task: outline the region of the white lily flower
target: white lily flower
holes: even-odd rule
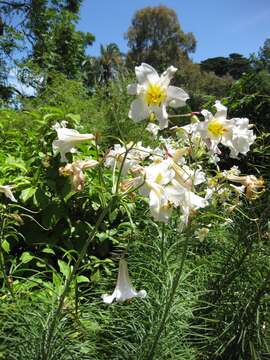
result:
[[[98,165],[98,161],[94,160],[88,160],[84,161],[82,160],[78,160],[70,164],[65,165],[64,167],[60,167],[59,170],[60,175],[66,176],[70,176],[71,180],[72,187],[74,191],[82,191],[84,186],[85,181],[85,177],[83,173],[83,170],[87,169],[92,168]]]
[[[117,303],[118,302],[123,302],[132,298],[136,297],[140,298],[144,298],[148,295],[147,294],[145,290],[141,290],[137,292],[132,285],[129,277],[127,263],[124,259],[120,259],[119,264],[117,283],[114,291],[111,295],[105,294],[102,295],[102,299],[104,303],[111,304],[115,299]]]
[[[235,123],[232,129],[231,141],[226,145],[230,148],[230,157],[235,158],[237,158],[238,154],[240,153],[244,155],[248,154],[247,153],[250,149],[250,145],[251,145],[255,142],[256,137],[253,132],[253,130],[250,130],[249,120],[246,118],[234,118],[230,121]]]
[[[212,154],[219,154],[218,144],[220,143],[230,148],[230,156],[235,159],[239,153],[245,155],[249,151],[250,145],[254,142],[256,137],[250,129],[249,120],[245,118],[239,118],[227,119],[227,108],[218,101],[216,101],[215,106],[217,110],[216,114],[213,116],[208,110],[202,110],[201,114],[205,117],[205,121],[195,124],[196,128],[194,132],[198,131]]]
[[[159,123],[160,129],[168,128],[168,115],[166,109],[167,105],[175,108],[185,106],[186,102],[189,97],[187,93],[180,88],[173,86],[169,86],[170,81],[177,69],[171,65],[160,77],[154,68],[147,64],[143,63],[139,66],[134,68],[138,82],[138,84],[134,84],[128,85],[127,90],[130,95],[136,95],[139,97],[132,102],[129,113],[130,118],[137,122],[154,116],[156,117]]]
[[[4,195],[12,201],[14,202],[18,202],[17,201],[12,192],[12,190],[13,186],[11,185],[0,185],[0,192],[4,193]]]
[[[154,163],[144,168],[145,176],[145,182],[139,190],[140,194],[144,196],[149,196],[149,203],[151,215],[153,216],[156,221],[161,221],[167,223],[171,215],[172,211],[172,205],[169,200],[166,191],[166,185],[168,185],[175,175],[174,171],[170,167],[170,160],[164,160],[160,162]]]
[[[57,133],[58,139],[53,141],[52,145],[54,153],[56,153],[60,152],[61,156],[61,162],[67,162],[66,153],[70,152],[72,153],[76,152],[75,146],[82,142],[95,139],[95,136],[92,134],[81,134],[76,130],[63,127],[56,127],[55,130]]]
[[[152,153],[152,149],[148,146],[147,148],[143,147],[141,142],[139,142],[133,146],[131,150],[130,149],[125,157],[128,148],[131,148],[132,143],[127,144],[127,149],[119,144],[115,144],[113,150],[112,148],[106,156],[105,163],[105,167],[111,167],[113,170],[116,166],[119,170],[122,165],[122,175],[127,175],[128,171],[135,167],[142,161]]]
[[[137,159],[140,161],[144,160],[149,156],[152,154],[152,149],[149,147],[145,148],[147,147],[142,146],[142,142],[140,141],[132,148],[130,152],[132,157],[135,159]]]
[[[227,108],[220,103],[220,101],[216,101],[214,106],[215,106],[217,110],[215,115],[213,117],[212,113],[206,110],[202,110],[201,112],[206,121],[195,124],[196,129],[204,140],[211,153],[218,154],[220,153],[218,147],[219,142],[226,145],[230,138],[231,133],[231,129],[233,125],[227,118]]]
[[[130,169],[137,165],[139,161],[132,156],[132,152],[130,150],[128,153],[126,157],[125,156],[127,149],[119,144],[115,144],[113,150],[112,148],[106,156],[105,163],[106,168],[107,167],[111,167],[113,169],[115,168],[120,169],[122,165],[122,175],[126,175]]]

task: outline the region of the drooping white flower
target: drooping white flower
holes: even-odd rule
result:
[[[148,118],[152,116],[153,113],[159,123],[160,129],[168,128],[168,115],[166,109],[167,105],[175,108],[184,106],[189,96],[185,91],[177,87],[168,85],[177,69],[171,65],[160,77],[154,68],[147,64],[143,63],[135,69],[138,84],[134,84],[128,85],[127,90],[130,95],[136,95],[139,97],[132,102],[129,113],[129,117],[135,121],[140,121]]]
[[[77,160],[77,161],[59,168],[59,174],[65,176],[69,176],[71,180],[72,188],[75,191],[82,191],[84,186],[85,181],[85,177],[83,173],[83,170],[87,169],[92,168],[98,165],[98,161],[94,160]]]
[[[117,282],[114,292],[111,295],[105,294],[102,295],[102,299],[104,303],[111,304],[114,300],[117,302],[123,302],[127,300],[131,299],[135,297],[142,298],[146,298],[147,294],[145,290],[141,290],[137,292],[132,285],[129,277],[127,263],[123,258],[119,262],[119,266]]]
[[[0,185],[0,192],[3,193],[4,193],[4,195],[12,201],[14,202],[18,202],[17,201],[12,192],[12,190],[13,186],[11,185]]]
[[[53,141],[52,145],[54,153],[56,153],[60,152],[61,158],[61,162],[67,162],[66,153],[70,152],[72,153],[76,152],[75,146],[82,142],[92,140],[96,139],[94,138],[96,137],[92,134],[80,134],[77,130],[64,127],[56,127],[55,129],[57,133],[58,139]]]
[[[241,184],[244,188],[245,189],[246,197],[251,200],[256,198],[264,189],[265,185],[264,184],[264,179],[262,178],[257,179],[254,175],[240,176],[232,175],[228,175],[227,178],[230,181]]]

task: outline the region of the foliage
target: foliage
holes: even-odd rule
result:
[[[248,74],[246,74],[232,86],[227,102],[232,114],[235,116],[240,116],[244,113],[254,122],[259,129],[264,129],[269,131],[270,121],[269,115],[270,107],[270,75],[265,69],[260,71],[254,71]]]
[[[203,71],[210,72],[214,72],[218,76],[223,76],[227,74],[231,75],[234,79],[238,79],[245,73],[249,72],[251,69],[250,61],[242,55],[237,53],[231,53],[228,58],[226,57],[220,57],[210,58],[202,61],[200,65]]]
[[[221,99],[222,98],[228,96],[229,90],[233,83],[233,78],[227,75],[222,77],[217,76],[212,72],[209,73],[202,70],[199,64],[195,64],[184,56],[181,56],[179,63],[179,69],[176,74],[176,81],[187,90],[191,98],[190,103],[191,107],[199,109],[203,106],[209,97],[209,96],[213,96]]]
[[[186,55],[191,52],[194,52],[196,47],[196,41],[192,33],[184,33],[180,26],[177,16],[174,10],[170,9],[165,6],[158,6],[156,7],[147,7],[136,12],[132,20],[132,23],[127,32],[126,36],[130,50],[127,55],[127,63],[130,68],[142,62],[150,63],[156,68],[161,70],[161,67],[166,67],[172,65],[177,66],[180,55],[184,53]]]
[[[84,62],[83,71],[84,82],[88,88],[95,87],[95,88],[99,85],[106,85],[110,79],[112,80],[118,77],[120,73],[124,73],[125,71],[123,55],[120,51],[116,43],[111,43],[106,46],[100,45],[100,57],[90,57]]]
[[[256,63],[255,66],[258,68],[262,68],[268,70],[269,73],[270,71],[270,38],[266,39],[263,45],[259,50]]]
[[[94,35],[77,31],[75,27],[78,21],[78,14],[82,0],[59,0],[55,1],[39,0],[22,1],[0,2],[0,9],[5,16],[3,35],[1,36],[0,47],[5,55],[4,59],[7,63],[6,74],[13,68],[19,65],[20,69],[20,77],[23,82],[36,88],[39,88],[52,81],[51,72],[61,72],[71,79],[80,78],[83,64],[87,57],[85,51],[87,46],[92,44],[94,40]],[[21,52],[23,55],[18,56]]]

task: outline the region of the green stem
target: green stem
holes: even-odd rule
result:
[[[156,334],[154,340],[146,357],[147,360],[153,360],[158,342],[163,331],[167,320],[169,316],[170,311],[179,282],[180,281],[183,270],[184,264],[186,257],[188,245],[188,236],[186,236],[185,242],[180,264],[178,270],[174,276],[171,289],[167,303],[166,303],[162,318]]]
[[[161,264],[163,267],[164,263],[164,249],[165,245],[164,247],[165,243],[165,223],[163,223],[162,226],[161,241]]]
[[[4,239],[4,232],[5,220],[2,215],[1,217],[1,221],[2,225],[1,224],[0,241],[0,268],[3,274],[4,284],[8,289],[13,300],[14,298],[14,293],[11,285],[10,285],[6,271],[5,261],[4,259],[4,255],[2,247],[3,237]]]
[[[64,301],[68,293],[70,285],[72,281],[74,276],[78,270],[82,260],[86,254],[89,245],[95,236],[103,220],[111,208],[115,200],[116,196],[113,196],[110,202],[107,207],[103,210],[98,219],[94,227],[91,232],[89,237],[85,243],[73,268],[69,276],[66,280],[64,289],[61,295],[58,306],[56,310],[51,323],[48,329],[47,335],[47,339],[45,340],[43,352],[42,356],[42,360],[46,360],[50,358],[51,349],[51,344],[56,324],[61,314],[62,309],[64,304]]]

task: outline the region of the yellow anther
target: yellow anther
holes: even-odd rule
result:
[[[166,91],[158,84],[149,84],[149,85],[145,94],[145,100],[148,105],[148,106],[153,105],[161,106],[159,105],[165,100],[166,96]]]
[[[208,125],[208,131],[213,135],[217,137],[221,137],[222,136],[227,132],[227,128],[218,120],[216,119],[214,119],[210,121]]]

